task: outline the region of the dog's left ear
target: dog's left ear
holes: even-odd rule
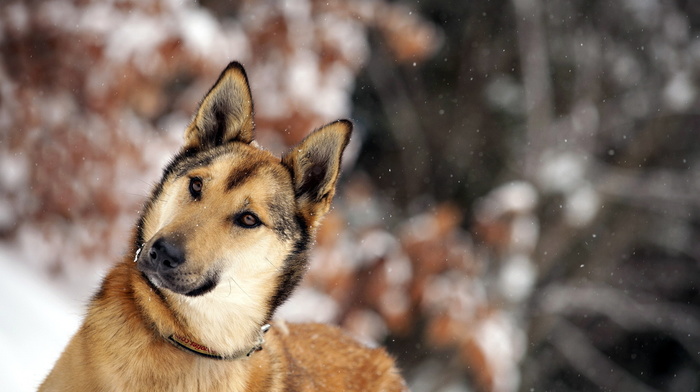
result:
[[[297,204],[311,226],[315,226],[323,215],[329,210],[331,201],[335,193],[335,189],[340,170],[340,166],[343,152],[349,141],[352,128],[352,122],[345,120],[339,120],[314,131],[301,142],[282,157],[282,163],[289,168],[292,174]]]
[[[254,137],[253,103],[247,77],[244,69],[240,63],[232,61],[221,74],[214,85],[204,98],[192,122],[185,132],[184,150],[204,150],[235,141],[250,143]]]

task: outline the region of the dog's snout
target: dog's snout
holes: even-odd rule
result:
[[[178,246],[170,242],[164,238],[160,238],[152,245],[148,255],[150,259],[151,264],[157,268],[173,269],[184,263],[185,259],[184,251]]]

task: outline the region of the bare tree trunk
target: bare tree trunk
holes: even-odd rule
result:
[[[532,179],[545,149],[556,141],[555,135],[552,134],[552,126],[554,110],[545,32],[542,20],[542,6],[540,0],[512,0],[515,11],[516,22],[523,81],[525,93],[525,110],[527,118],[526,123],[527,131],[526,148],[523,153],[525,178]]]

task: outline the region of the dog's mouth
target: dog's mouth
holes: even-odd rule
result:
[[[200,286],[184,294],[185,295],[193,297],[203,295],[211,291],[217,286],[218,280],[215,276],[214,278],[209,278],[204,281]]]
[[[169,276],[153,271],[142,271],[142,275],[149,283],[151,285],[158,289],[166,289],[179,294],[191,297],[201,296],[213,290],[218,283],[218,279],[216,275],[204,279],[200,282],[194,282],[190,279],[183,279],[182,277],[174,276]]]

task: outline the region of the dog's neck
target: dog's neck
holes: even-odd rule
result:
[[[179,348],[190,353],[212,359],[227,360],[236,360],[251,356],[256,351],[262,350],[264,342],[264,334],[270,329],[270,324],[266,324],[261,327],[258,340],[252,348],[248,349],[244,349],[231,353],[220,353],[185,336],[181,336],[177,334],[173,334],[168,337],[167,340]]]
[[[233,359],[245,357],[262,346],[264,333],[268,330],[266,326],[267,314],[255,307],[245,306],[247,298],[230,294],[227,286],[214,290],[210,293],[196,297],[189,297],[173,293],[155,286],[144,276],[134,269],[134,284],[148,286],[148,288],[133,291],[141,298],[136,298],[146,316],[152,321],[157,333],[166,340],[177,347],[189,352],[220,359]]]

